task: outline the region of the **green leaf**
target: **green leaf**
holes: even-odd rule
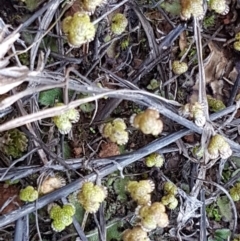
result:
[[[71,147],[70,147],[68,142],[65,141],[64,143],[64,147],[63,154],[64,159],[68,159],[72,157],[71,154]]]
[[[126,201],[127,199],[126,192],[126,188],[125,188],[127,184],[130,179],[129,177],[125,177],[124,179],[120,178],[116,179],[113,185],[113,187],[115,191],[118,195],[117,199],[121,201]]]
[[[164,1],[161,5],[162,8],[166,11],[173,15],[178,15],[179,17],[181,9],[180,2],[179,0],[167,0],[169,1]]]
[[[39,97],[39,98],[38,102],[42,105],[48,106],[50,105],[54,105],[56,99],[60,101],[58,102],[62,102],[62,90],[58,88],[54,88],[56,89],[53,89],[45,91],[40,92]]]
[[[91,112],[95,109],[95,105],[92,103],[88,103],[90,102],[86,103],[80,105],[80,109],[85,113],[87,113]]]
[[[68,201],[72,204],[73,204],[76,210],[75,212],[75,216],[78,222],[81,224],[83,220],[85,211],[83,207],[82,207],[78,201],[77,196],[77,192],[73,193],[68,196]]]
[[[26,6],[29,11],[33,11],[37,8],[38,4],[39,1],[37,0],[23,0],[24,3],[25,1]]]
[[[219,197],[217,200],[217,204],[219,208],[219,210],[221,214],[228,222],[232,220],[232,213],[231,209],[232,210],[230,202],[227,196],[222,196],[224,197]]]
[[[229,159],[234,162],[234,163],[239,169],[240,165],[240,157],[237,157],[233,156]]]
[[[215,231],[215,236],[214,234],[215,238],[216,238],[220,241],[221,240],[223,241],[228,240],[229,236],[230,238],[231,232],[229,229],[219,229]]]

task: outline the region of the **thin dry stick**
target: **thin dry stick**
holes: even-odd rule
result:
[[[209,117],[208,104],[206,94],[206,85],[205,72],[203,63],[202,50],[201,34],[200,29],[199,22],[194,16],[194,35],[196,44],[198,60],[199,72],[199,98],[198,96],[199,103],[203,103],[204,105],[204,113],[207,121],[209,121]]]

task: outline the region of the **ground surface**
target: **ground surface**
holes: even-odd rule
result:
[[[85,15],[86,9],[84,1],[69,3],[55,0],[47,1],[0,1],[0,118],[0,207],[0,240],[75,240],[122,240],[124,231],[143,224],[143,220],[135,214],[138,203],[129,192],[128,185],[130,181],[151,180],[155,186],[150,195],[151,203],[162,202],[169,193],[164,188],[165,182],[171,182],[177,189],[173,196],[177,203],[174,209],[169,208],[170,203],[165,205],[169,223],[163,227],[152,228],[147,234],[150,240],[232,240],[240,234],[239,219],[239,206],[240,192],[237,188],[240,164],[239,123],[239,50],[238,46],[240,27],[240,3],[236,0],[223,1],[226,9],[219,13],[214,11],[213,0],[203,4],[200,0],[184,1],[172,0],[158,1],[104,1],[87,13],[96,30],[94,38],[73,48],[68,34],[62,32],[63,19],[78,12]],[[87,180],[106,187],[107,196],[97,213],[86,212],[77,197],[81,187]],[[62,206],[68,202],[72,203],[76,209],[72,224],[59,233],[51,228],[53,221],[48,213],[53,203]],[[20,200],[19,191],[31,185],[38,191],[39,198],[32,202]],[[147,156],[155,152],[165,160],[162,166],[147,167]],[[156,134],[144,134],[140,127],[151,121],[147,128],[153,130],[161,121],[164,129]],[[119,117],[125,124],[124,128],[106,131],[107,124],[113,125]],[[137,125],[133,116],[145,113],[148,108],[152,108],[157,117],[146,114]],[[77,30],[79,39],[88,39],[89,29]],[[185,64],[185,71],[176,73],[174,60]],[[58,179],[55,184],[46,184],[49,177]],[[121,32],[114,32],[114,23],[123,28]],[[118,22],[113,18],[120,13],[124,19]],[[52,190],[46,193],[42,190],[44,183]],[[211,142],[218,134],[222,139],[216,143]],[[145,190],[140,190],[140,196],[147,196]],[[55,103],[65,103],[58,107]],[[187,17],[186,11],[192,13]],[[157,215],[156,220],[163,219]],[[139,240],[135,237],[128,240]],[[95,193],[90,199],[95,199]]]

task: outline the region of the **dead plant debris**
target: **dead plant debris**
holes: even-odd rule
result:
[[[239,218],[240,177],[239,96],[240,66],[239,62],[240,10],[239,1],[229,0],[165,0],[161,1],[127,0],[81,0],[69,1],[57,0],[45,1],[28,0],[22,1],[16,0],[6,1],[0,0],[0,141],[0,240],[70,240],[130,241],[135,240],[206,240],[210,241],[229,240],[239,240],[240,231]]]

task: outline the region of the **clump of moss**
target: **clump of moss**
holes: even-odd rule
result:
[[[229,10],[229,6],[227,4],[226,0],[210,0],[209,3],[210,8],[216,12],[217,13],[222,14],[220,15],[224,15],[228,14]]]
[[[226,108],[225,104],[220,100],[218,100],[214,98],[209,95],[207,95],[207,99],[209,107],[210,110],[214,112],[217,112],[222,110]]]
[[[123,236],[123,241],[150,241],[150,240],[147,235],[147,232],[145,231],[140,227],[133,227],[132,229],[128,229],[124,231]]]
[[[163,123],[161,119],[160,120],[160,115],[158,111],[152,108],[149,108],[144,111],[138,114],[133,114],[130,119],[132,126],[138,129],[139,129],[145,134],[159,135],[162,132],[163,128]]]
[[[235,41],[233,45],[233,46],[235,50],[240,51],[240,32],[238,32],[235,36]]]
[[[104,124],[100,126],[100,131],[103,137],[108,138],[113,142],[119,144],[117,145],[122,145],[127,143],[129,138],[128,133],[126,130],[127,127],[123,119],[119,118],[118,118],[116,119],[115,119],[111,122]]]
[[[161,154],[157,153],[154,153],[150,154],[150,155],[146,157],[145,162],[147,167],[154,167],[152,166],[158,167],[162,167],[162,166],[164,163],[164,158]]]
[[[61,134],[65,134],[69,133],[72,128],[72,123],[76,123],[79,120],[80,116],[79,112],[75,109],[72,109],[68,110],[62,114],[58,115],[59,116],[54,116],[52,119],[54,123],[57,127],[59,131]],[[62,106],[65,104],[61,103],[56,103],[55,106]]]
[[[203,0],[180,0],[181,8],[181,17],[183,20],[187,20],[191,18],[191,16],[192,16],[198,19],[202,19],[204,15],[203,2]]]
[[[4,153],[9,156],[11,156],[14,158],[21,157],[23,152],[26,151],[28,143],[28,140],[25,134],[17,129],[13,129],[4,133],[0,138],[0,150]]]
[[[175,196],[177,193],[177,187],[171,182],[167,182],[165,183],[163,188],[165,196],[164,194],[163,198],[162,196],[161,203],[166,206],[170,209],[175,209],[177,207],[178,203],[178,201]]]
[[[155,184],[150,180],[142,180],[140,181],[129,181],[126,187],[126,189],[130,194],[132,199],[134,200],[140,205],[150,204],[151,202],[151,193],[154,189],[155,188]]]
[[[124,14],[118,13],[117,14],[113,16],[111,23],[111,30],[114,34],[118,35],[122,34],[125,30],[128,24],[128,21]]]
[[[103,202],[107,195],[107,192],[105,187],[97,185],[95,185],[91,182],[85,182],[82,187],[82,188],[78,194],[78,200],[85,210],[90,213],[96,213],[99,208],[101,203]]]
[[[179,109],[179,113],[185,117],[189,117],[193,119],[196,125],[201,127],[205,125],[206,121],[206,118],[204,114],[203,107],[199,102],[195,102],[194,104],[190,103],[188,103],[183,106]]]
[[[62,28],[63,32],[67,35],[68,43],[73,47],[80,47],[80,46],[93,40],[96,32],[94,25],[90,22],[90,18],[87,14],[79,12],[76,12],[73,16],[69,16],[64,19],[62,23]]]
[[[83,11],[84,11],[91,14],[94,13],[95,9],[99,6],[100,6],[106,2],[105,0],[81,0],[80,3]]]
[[[154,202],[154,203],[149,206],[150,205],[139,206],[136,211],[136,215],[141,219],[140,224],[143,229],[144,230],[148,232],[159,227],[163,228],[167,226],[169,223],[168,215],[167,215],[165,211],[166,211],[165,207],[162,203],[158,202]]]
[[[233,200],[235,201],[239,201],[240,199],[240,184],[239,182],[235,184],[230,190],[230,194]]]
[[[31,202],[35,201],[38,197],[38,191],[36,190],[31,186],[27,186],[27,187],[21,190],[19,196],[20,200],[27,202]]]
[[[176,60],[174,62],[173,60],[172,69],[175,74],[180,75],[184,73],[188,70],[188,66],[185,62],[181,62]]]
[[[226,141],[223,136],[216,134],[218,135],[214,135],[211,139],[208,146],[208,152],[211,159],[214,159],[219,157],[219,156],[224,159],[225,159],[229,158],[232,154],[232,151],[229,145]]]
[[[53,221],[51,225],[53,230],[57,232],[61,232],[62,231],[73,222],[73,216],[75,213],[75,207],[71,204],[64,204],[62,208],[58,205],[54,204],[51,208],[49,212],[51,220],[52,218],[53,220]]]

